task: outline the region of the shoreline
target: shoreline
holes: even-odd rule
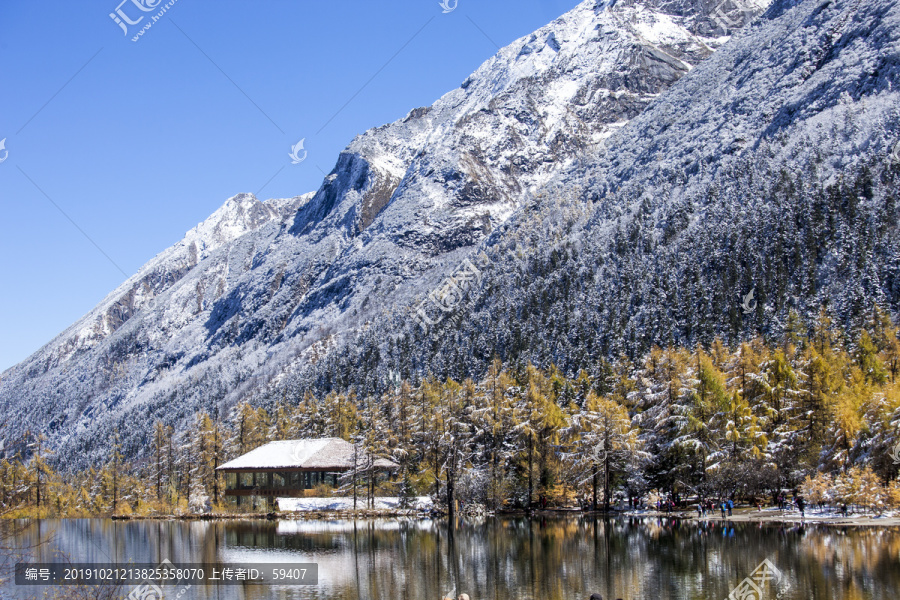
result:
[[[796,509],[782,511],[776,508],[765,508],[761,511],[751,508],[735,508],[732,516],[723,517],[717,512],[701,517],[697,515],[696,511],[680,510],[668,514],[657,511],[623,511],[616,515],[629,518],[672,518],[699,523],[742,523],[810,525],[849,526],[869,527],[873,526],[886,527],[900,527],[900,516],[889,513],[881,516],[870,514],[852,513],[844,517],[837,512],[822,510],[807,510],[805,517]]]
[[[718,514],[699,517],[696,513],[682,510],[669,513],[654,511],[585,511],[569,509],[546,509],[531,511],[506,511],[484,516],[545,518],[550,517],[574,516],[619,519],[656,519],[684,521],[702,524],[733,524],[737,523],[778,524],[796,526],[822,525],[840,527],[900,527],[900,517],[891,514],[883,516],[863,514],[851,514],[845,517],[837,513],[822,511],[807,511],[806,517],[801,517],[799,511],[781,511],[777,509],[765,509],[761,511],[751,508],[735,509],[732,516],[723,518]],[[256,514],[240,513],[173,515],[116,515],[109,517],[88,517],[93,518],[107,518],[118,521],[163,520],[185,520],[217,521],[232,520],[255,521],[265,520],[274,521],[365,520],[372,519],[414,519],[447,518],[446,512],[380,510],[359,510],[355,511],[307,511],[260,513]],[[461,519],[472,518],[459,515]]]

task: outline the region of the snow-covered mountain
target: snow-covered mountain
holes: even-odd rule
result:
[[[415,109],[400,121],[370,130],[353,140],[316,193],[289,200],[261,202],[249,195],[237,196],[171,248],[158,255],[91,312],[34,355],[1,376],[0,407],[21,416],[6,434],[12,439],[27,428],[45,431],[59,451],[79,462],[106,454],[110,432],[118,428],[128,454],[139,454],[153,419],[181,425],[198,409],[230,405],[248,395],[266,394],[346,343],[356,333],[403,314],[487,238],[529,207],[524,204],[566,173],[579,172],[584,161],[609,152],[630,122],[656,104],[669,88],[727,42],[731,33],[765,9],[765,0],[730,0],[717,4],[702,0],[587,0],[551,24],[507,46],[431,107]]]
[[[480,286],[454,307],[453,314],[427,331],[383,318],[311,367],[293,376],[285,387],[293,392],[352,384],[361,396],[383,389],[391,370],[404,377],[431,373],[440,378],[483,374],[494,355],[511,362],[555,365],[572,376],[584,368],[602,382],[607,376],[601,358],[639,357],[653,345],[711,343],[716,336],[732,343],[762,334],[776,343],[808,332],[822,311],[853,342],[877,305],[897,319],[900,303],[900,7],[890,0],[778,0],[760,18],[679,81],[592,154],[558,175],[480,245],[484,266]]]
[[[37,356],[48,367],[63,364],[76,354],[88,351],[111,335],[123,324],[151,304],[156,297],[173,286],[185,275],[219,248],[227,245],[249,232],[256,231],[267,224],[283,222],[295,214],[296,210],[311,199],[312,194],[290,199],[275,199],[264,203],[247,194],[242,194],[230,199],[207,219],[186,233],[185,237],[175,245],[162,252],[142,267],[138,272],[110,294],[88,314],[28,360],[34,360]],[[204,301],[204,295],[198,290],[197,302],[199,307]]]

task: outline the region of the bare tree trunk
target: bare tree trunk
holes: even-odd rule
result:
[[[161,500],[161,444],[162,443],[160,430],[158,426],[156,430],[156,493],[157,501]]]
[[[605,467],[604,502],[605,512],[609,512],[610,506],[610,495],[609,472],[609,452],[607,452],[605,459]]]
[[[454,494],[454,488],[455,468],[451,465],[447,470],[447,486],[448,508],[448,514],[450,521],[450,526],[452,527],[455,517]]]
[[[167,470],[167,483],[170,490],[174,489],[175,493],[177,494],[177,488],[174,484],[175,478],[175,461],[172,437],[172,432],[169,430],[168,435]],[[168,498],[169,502],[174,498]]]
[[[219,410],[217,404],[215,410],[214,431],[213,454],[213,467],[212,472],[213,486],[214,506],[218,505],[219,498],[218,475],[216,469],[218,468],[219,442]]]
[[[530,509],[533,495],[533,441],[530,435],[528,441],[528,495],[525,508]]]
[[[500,504],[500,498],[499,498],[501,490],[500,484],[498,480],[499,462],[496,448],[492,451],[491,466],[491,492],[492,508],[495,510],[499,508]]]
[[[182,480],[184,497],[190,502],[191,485],[192,483],[191,466],[192,462],[191,458],[191,445],[189,442],[185,447],[183,474]],[[255,475],[254,477],[254,485],[255,483]]]
[[[371,448],[367,448],[366,463],[366,483],[367,507],[371,509],[374,508],[374,478],[375,476],[374,461],[371,454]]]

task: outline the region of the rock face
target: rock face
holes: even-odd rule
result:
[[[686,75],[598,148],[541,188],[480,245],[482,281],[441,322],[426,330],[383,317],[304,371],[294,374],[284,387],[298,391],[351,385],[360,396],[383,389],[388,373],[461,377],[483,374],[492,358],[554,366],[573,376],[583,368],[602,381],[601,357],[640,357],[653,345],[712,343],[717,336],[732,344],[760,335],[775,343],[803,338],[822,312],[852,340],[875,321],[874,304],[896,318],[900,309],[900,112],[900,7],[890,0],[779,1],[716,53]]]
[[[160,254],[76,324],[23,363],[4,373],[0,385],[0,406],[23,417],[6,433],[11,440],[27,428],[45,431],[59,451],[75,458],[73,466],[106,455],[109,435],[117,428],[127,454],[142,454],[144,437],[155,419],[181,426],[199,409],[227,408],[239,399],[277,387],[343,343],[347,336],[400,313],[404,314],[453,267],[524,208],[522,203],[562,174],[579,168],[582,159],[606,152],[623,128],[769,4],[762,0],[727,0],[719,5],[703,0],[587,1],[547,26],[505,47],[432,107],[414,109],[403,120],[371,130],[353,139],[317,192],[290,200],[261,202],[248,195],[235,196],[178,244]]]
[[[68,329],[24,363],[11,371],[18,372],[26,364],[30,364],[29,374],[42,374],[67,362],[75,356],[88,352],[111,336],[133,317],[152,305],[155,299],[178,283],[181,279],[220,248],[230,244],[247,233],[256,231],[271,223],[281,223],[294,214],[296,210],[311,198],[312,194],[288,200],[272,200],[264,204],[246,193],[230,199],[210,217],[188,232],[180,242],[157,255],[77,323]],[[203,295],[197,295],[197,306],[202,306],[204,299]]]

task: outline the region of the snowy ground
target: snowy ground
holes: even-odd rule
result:
[[[353,509],[353,498],[277,498],[278,511],[285,512],[345,511]],[[375,497],[375,510],[401,510],[399,497]],[[410,504],[409,508],[419,510],[427,510],[433,508],[433,503],[428,496],[414,498]],[[357,509],[366,509],[366,498],[357,498]]]
[[[736,508],[731,516],[722,519],[718,510],[707,512],[703,517],[698,519],[696,510],[679,509],[669,515],[703,521],[760,522],[797,522],[842,525],[865,525],[900,526],[900,512],[894,511],[887,511],[879,515],[851,509],[846,516],[841,515],[839,509],[806,509],[805,517],[795,508],[783,511],[776,508],[768,507],[759,512],[753,508]],[[621,514],[628,516],[666,516],[668,513],[651,510],[641,510],[639,511],[625,511]]]

